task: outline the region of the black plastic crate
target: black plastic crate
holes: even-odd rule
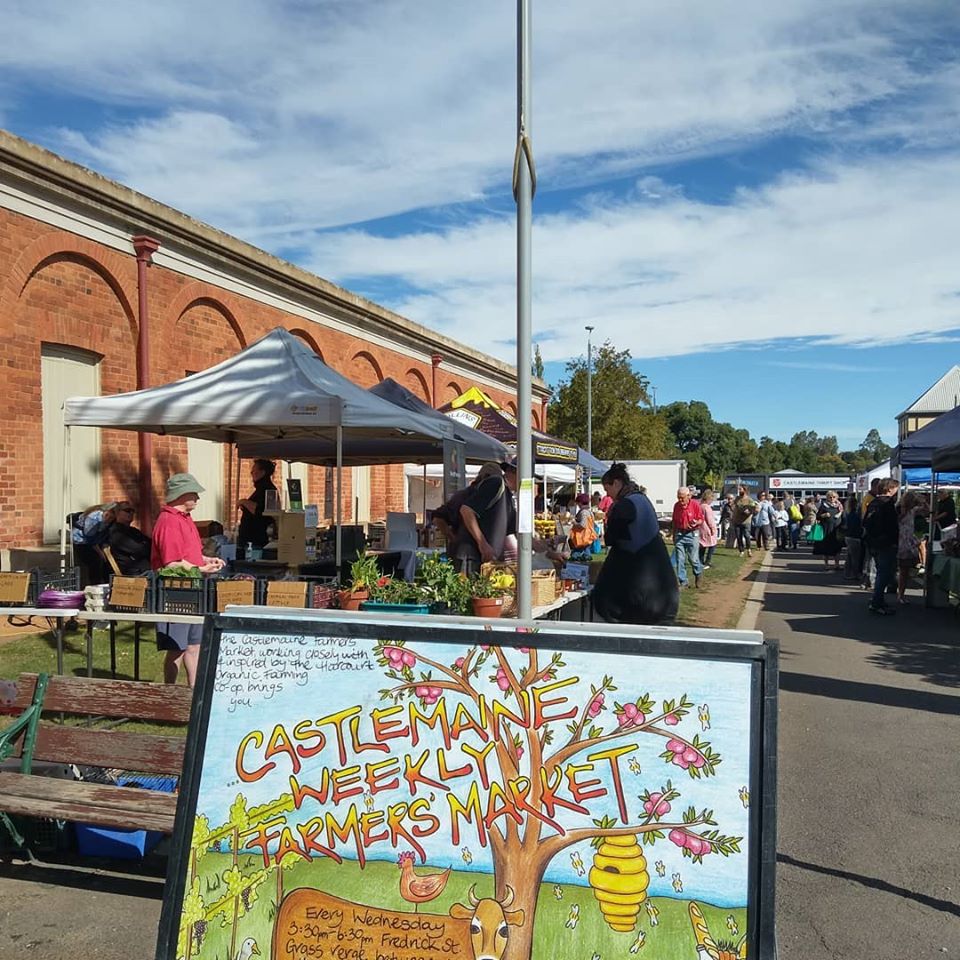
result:
[[[108,611],[115,612],[129,612],[152,613],[156,610],[157,577],[154,571],[150,571],[131,577],[127,577],[111,574],[110,581],[110,594],[105,606]],[[139,606],[115,603],[113,599],[115,582],[119,580],[127,580],[130,579],[146,579],[143,604]]]
[[[188,615],[205,615],[209,610],[211,592],[208,578],[157,577],[155,600],[155,613],[162,613]]]
[[[80,592],[80,571],[78,567],[69,567],[65,572],[36,569],[25,571],[12,571],[16,573],[28,575],[26,600],[22,602],[0,601],[0,607],[15,607],[19,606],[36,607],[39,594],[46,590],[54,590]]]

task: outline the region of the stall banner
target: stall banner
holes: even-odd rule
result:
[[[463,489],[466,485],[465,445],[463,441],[443,439],[443,500],[444,504],[458,490]]]
[[[733,958],[773,956],[775,647],[731,632],[711,641],[683,629],[622,638],[549,628],[483,630],[426,617],[412,623],[279,614],[265,617],[221,616],[208,628],[194,707],[157,957],[197,960],[306,957],[348,960],[415,960],[421,958],[540,960],[562,957]]]

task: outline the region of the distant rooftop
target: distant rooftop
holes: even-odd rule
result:
[[[927,414],[940,414],[951,410],[960,405],[960,366],[955,365],[941,377],[938,381],[919,397],[906,409],[896,416],[898,420],[906,415]]]

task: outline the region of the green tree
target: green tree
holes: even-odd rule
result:
[[[630,351],[615,349],[608,340],[594,352],[592,379],[592,453],[602,459],[658,459],[668,455],[672,442],[666,421],[660,413],[654,414],[651,408],[648,379],[633,369]],[[550,410],[550,433],[586,448],[587,434],[587,367],[585,358],[581,357],[566,363],[566,379],[558,384]]]
[[[544,364],[538,343],[534,347],[534,353],[532,363],[532,372],[533,376],[542,380],[544,377]]]
[[[860,445],[858,451],[871,458],[872,462],[868,465],[875,465],[880,463],[889,458],[891,451],[891,447],[883,441],[878,430],[874,428],[869,431],[867,435]]]

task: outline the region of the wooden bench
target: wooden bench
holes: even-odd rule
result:
[[[138,774],[181,776],[186,737],[126,731],[121,729],[96,729],[62,722],[63,717],[77,717],[186,723],[189,718],[192,691],[188,687],[149,683],[87,678],[58,677],[24,673],[18,679],[15,707],[21,712],[13,725],[0,733],[0,761],[13,756],[21,760],[19,772],[0,771],[0,830],[5,826],[21,849],[29,846],[8,815],[64,820],[120,829],[147,829],[169,834],[173,832],[177,795],[139,788],[57,779],[31,774],[33,761],[117,769]],[[61,722],[43,718],[55,714]]]

